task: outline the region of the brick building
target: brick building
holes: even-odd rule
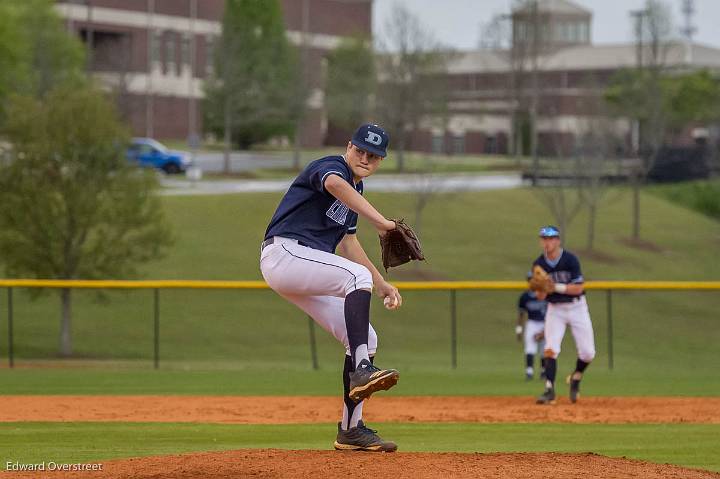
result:
[[[449,64],[448,80],[450,87],[449,115],[446,128],[433,127],[430,121],[414,135],[410,149],[454,153],[508,153],[514,147],[528,155],[528,146],[517,140],[517,120],[524,114],[527,122],[528,111],[532,108],[533,70],[537,72],[537,100],[534,106],[537,112],[538,152],[542,154],[557,154],[558,150],[571,151],[578,139],[598,117],[608,117],[602,103],[602,96],[611,79],[621,69],[634,68],[638,61],[638,49],[636,43],[591,45],[592,12],[565,0],[538,0],[514,11],[510,17],[515,48],[463,52]],[[707,68],[720,73],[720,49],[694,44],[679,42],[668,47],[664,64],[666,68],[683,71]],[[619,141],[618,148],[630,152],[633,147],[633,129],[631,119],[619,119],[614,122],[615,133]],[[513,76],[519,64],[522,70],[522,79]],[[642,53],[646,63],[649,54],[647,45]],[[687,135],[678,142],[691,141]],[[539,25],[538,31],[534,31],[533,25]]]
[[[134,135],[162,138],[188,139],[202,134],[202,81],[212,69],[212,52],[221,32],[221,22],[225,0],[57,0],[57,8],[70,30],[77,33],[88,48],[90,69],[108,86],[116,91],[121,111],[130,122]],[[289,41],[302,48],[311,91],[306,118],[301,128],[301,141],[304,146],[315,147],[323,144],[328,126],[324,115],[323,74],[323,57],[346,36],[357,34],[371,35],[372,0],[281,0]]]

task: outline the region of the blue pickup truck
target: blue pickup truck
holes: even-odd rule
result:
[[[128,160],[144,167],[151,167],[159,169],[168,174],[177,174],[185,172],[192,164],[189,154],[184,152],[170,150],[162,144],[155,140],[150,138],[133,138],[131,143],[127,150],[126,156]]]

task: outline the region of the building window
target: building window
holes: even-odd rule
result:
[[[580,41],[580,39],[579,33],[581,23],[572,23],[571,26],[571,42],[575,43]]]
[[[453,146],[452,150],[454,154],[464,154],[465,152],[465,136],[463,135],[457,135],[452,137]]]
[[[440,133],[435,133],[432,137],[431,148],[433,153],[439,154],[444,152],[444,134]]]
[[[186,33],[182,35],[181,46],[181,61],[183,66],[191,66],[190,49],[190,35]]]
[[[531,24],[525,24],[524,33],[524,40],[528,41],[529,42],[535,41],[535,34],[536,36],[535,29],[536,31],[535,25]]]
[[[214,36],[208,34],[205,38],[206,51],[205,62],[205,71],[208,76],[213,74],[214,68],[215,41]]]
[[[542,30],[541,28],[542,35],[540,41],[544,43],[550,42],[551,38],[551,32],[550,25],[546,23],[542,25]]]
[[[165,69],[166,73],[173,74],[176,70],[176,46],[175,37],[174,33],[170,32],[166,32],[165,43]]]
[[[584,43],[589,43],[589,24],[584,22],[579,24],[580,30],[580,41]]]
[[[487,154],[493,154],[497,153],[497,140],[496,136],[489,136],[485,138],[484,151]]]
[[[150,50],[151,60],[152,63],[158,63],[162,61],[161,57],[162,37],[161,33],[158,31],[154,31],[151,35],[151,46]]]
[[[565,42],[569,42],[570,40],[570,25],[566,22],[561,24],[561,31],[562,41]]]

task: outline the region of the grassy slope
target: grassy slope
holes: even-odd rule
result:
[[[241,425],[96,423],[0,423],[0,453],[3,459],[2,469],[7,461],[30,463],[53,461],[64,463],[93,462],[119,457],[128,457],[196,451],[247,448],[330,449],[335,432],[334,424],[283,425],[275,426]],[[671,463],[720,471],[720,436],[716,425],[576,425],[546,424],[381,424],[381,435],[398,442],[402,451],[513,452],[549,451],[566,452],[593,452],[605,455]]]
[[[3,393],[96,394],[335,394],[339,384],[338,356],[343,353],[325,333],[318,331],[320,371],[309,371],[306,318],[268,292],[161,292],[163,370],[148,370],[152,349],[152,305],[150,292],[111,293],[108,302],[97,303],[89,291],[76,294],[74,327],[77,352],[84,357],[143,359],[114,369],[46,369],[0,370]],[[374,322],[380,333],[383,363],[403,368],[403,379],[394,394],[537,394],[540,384],[521,382],[521,353],[512,333],[516,292],[458,293],[459,370],[449,370],[448,293],[407,293],[404,310],[392,316],[374,304]],[[717,315],[720,298],[710,293],[631,293],[614,295],[616,370],[607,370],[605,302],[601,293],[589,295],[599,352],[583,390],[586,395],[619,394],[719,395],[720,391]],[[415,425],[386,424],[380,432],[400,442],[404,450],[511,451],[551,450],[595,452],[720,470],[716,426],[704,425]],[[23,462],[58,459],[67,462],[184,451],[252,447],[327,448],[334,425],[263,426],[98,424],[22,424],[0,424],[0,457]],[[451,195],[433,199],[423,219],[422,237],[430,262],[422,269],[435,277],[455,279],[520,279],[537,251],[535,227],[551,220],[530,191],[516,191]],[[651,196],[643,197],[643,235],[663,249],[661,253],[632,249],[618,241],[630,229],[628,196],[610,194],[599,219],[597,245],[616,262],[599,262],[581,254],[588,279],[720,279],[720,268],[715,256],[720,240],[720,224]],[[266,194],[164,199],[179,240],[168,257],[146,269],[149,278],[228,279],[258,279],[257,246],[279,196]],[[16,294],[16,351],[22,358],[52,357],[57,337],[57,300],[53,295],[33,303],[23,294]],[[369,194],[383,212],[412,219],[412,199],[406,196]],[[581,243],[585,221],[581,216],[569,231],[570,250]],[[377,258],[376,239],[364,224],[361,235],[372,257]],[[560,371],[572,367],[572,341],[567,339]],[[0,340],[0,354],[6,354],[6,342]],[[1,295],[0,310],[5,308],[5,295]]]
[[[219,291],[163,291],[161,295],[161,353],[164,359],[256,362],[280,366],[308,360],[307,319],[271,292]],[[520,279],[539,250],[535,238],[536,226],[552,220],[529,190],[491,192],[434,197],[423,218],[422,236],[429,261],[421,269],[433,277],[456,279]],[[601,263],[581,254],[587,279],[719,279],[720,266],[715,255],[720,245],[720,224],[649,195],[643,198],[643,235],[662,249],[661,253],[630,248],[619,242],[629,229],[629,197],[612,193],[598,220],[597,246],[614,261]],[[229,279],[261,279],[257,263],[259,241],[279,197],[275,193],[210,197],[164,198],[179,241],[167,258],[147,267],[148,278]],[[720,305],[720,297],[711,293],[636,293],[615,294],[614,298],[617,368],[640,366],[648,360],[661,361],[660,366],[681,371],[691,367],[717,366],[719,359],[712,352],[720,337],[715,317]],[[97,302],[92,291],[75,292],[74,326],[76,352],[80,357],[151,358],[152,349],[152,292],[144,291],[108,294],[109,301]],[[374,322],[381,335],[382,355],[400,366],[415,364],[420,350],[431,367],[445,368],[449,360],[448,293],[439,292],[406,292],[404,309],[392,315],[374,304]],[[514,320],[516,292],[463,292],[458,294],[460,366],[477,369],[491,360],[502,364],[516,359],[519,346],[514,343],[511,325]],[[21,292],[15,295],[16,354],[20,357],[53,357],[57,341],[57,298],[53,294],[33,303]],[[413,220],[411,196],[369,193],[382,211]],[[604,362],[606,321],[604,295],[597,292],[589,295],[599,348],[600,363]],[[342,353],[323,331],[318,332],[321,361],[326,362]],[[582,244],[585,219],[580,216],[568,233],[569,248]],[[377,258],[377,239],[364,223],[361,236],[372,258]],[[0,355],[6,354],[6,341],[0,341]],[[5,309],[5,295],[1,295],[0,308]],[[412,266],[397,271],[406,274]]]

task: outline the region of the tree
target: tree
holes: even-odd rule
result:
[[[715,121],[720,118],[720,79],[713,76],[707,69],[680,75],[666,75],[662,80],[663,97],[665,98],[664,107],[667,111],[668,124],[671,129],[678,130],[682,129],[693,123],[701,123]]]
[[[506,14],[495,13],[488,22],[480,25],[480,33],[479,48],[483,50],[497,51],[508,50],[512,47],[512,37],[511,26],[509,20],[510,16]]]
[[[586,251],[593,251],[595,247],[597,213],[602,200],[606,195],[609,186],[608,177],[612,169],[611,160],[622,141],[617,131],[616,124],[605,115],[600,114],[588,122],[582,134],[578,139],[576,167],[578,179],[578,190],[581,201],[587,209],[588,217],[586,243]],[[595,111],[602,112],[602,108]]]
[[[369,119],[372,109],[370,101],[376,86],[375,59],[371,44],[364,37],[356,37],[344,41],[327,56],[328,64],[326,86],[325,90],[328,120],[335,125],[344,129],[351,130]]]
[[[159,256],[171,240],[169,229],[164,219],[159,199],[153,195],[156,184],[155,174],[132,167],[125,158],[126,132],[118,120],[114,107],[99,90],[89,87],[79,89],[74,86],[53,88],[42,101],[29,96],[16,96],[11,100],[3,133],[12,145],[9,161],[0,166],[0,258],[9,276],[60,279],[93,279],[124,278],[136,275],[138,265]],[[61,289],[60,293],[62,309],[60,328],[60,353],[64,356],[72,355],[71,322],[72,300],[70,289]]]
[[[217,134],[223,133],[226,145],[225,171],[229,171],[229,143],[236,143],[241,149],[279,135],[292,136],[297,117],[305,100],[299,73],[299,63],[297,53],[287,40],[281,11],[278,0],[226,0],[221,37],[214,58],[214,74],[206,81],[205,124],[207,129]]]
[[[581,211],[583,206],[582,185],[582,178],[583,172],[579,156],[570,157],[576,152],[566,151],[560,142],[556,142],[555,149],[558,155],[558,160],[554,163],[559,166],[558,176],[548,185],[542,185],[536,180],[535,187],[531,189],[547,207],[554,219],[554,223],[559,227],[564,236],[564,243],[569,245],[568,236],[568,230],[570,225]],[[571,168],[567,168],[568,162],[572,164]],[[533,175],[538,175],[536,170]]]
[[[447,65],[454,56],[452,51],[441,47],[413,13],[403,5],[396,4],[386,26],[387,42],[382,42],[377,61],[378,69],[378,86],[376,96],[376,113],[381,122],[393,135],[393,148],[398,158],[398,169],[402,171],[404,167],[404,153],[408,145],[409,133],[417,130],[422,120],[442,115],[447,106],[447,97],[449,90],[447,83]]]
[[[619,114],[635,120],[635,147],[640,161],[631,176],[633,191],[633,207],[632,240],[640,240],[640,188],[653,164],[654,159],[666,137],[668,119],[662,79],[665,74],[667,53],[673,46],[680,47],[674,41],[671,10],[666,4],[658,0],[646,0],[645,9],[634,13],[637,44],[637,69],[622,72],[614,79],[606,94],[606,98]]]
[[[0,109],[4,106],[10,93],[18,93],[41,97],[57,85],[71,82],[80,83],[84,77],[84,51],[80,40],[66,33],[61,19],[56,12],[53,0],[28,0],[21,2],[0,2]]]

